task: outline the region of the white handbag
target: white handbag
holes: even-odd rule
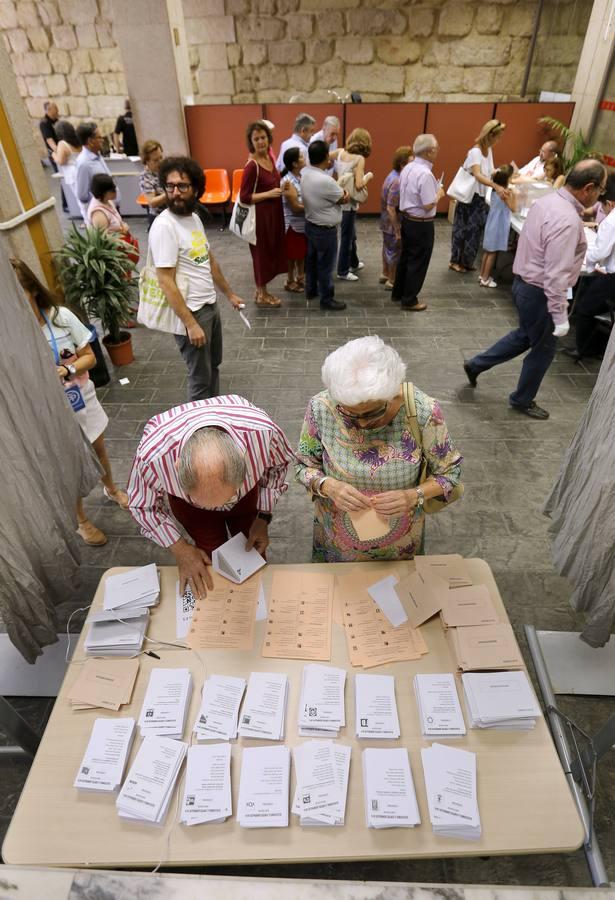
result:
[[[186,327],[170,306],[166,297],[160,286],[155,267],[152,261],[151,251],[148,247],[147,261],[139,276],[139,303],[136,321],[150,329],[178,335],[186,335]],[[188,283],[187,278],[176,275],[176,284],[184,300],[188,291]]]
[[[471,202],[477,186],[476,178],[462,166],[458,170],[446,193],[449,196],[459,202],[467,204]]]
[[[238,194],[234,205],[229,227],[230,231],[243,240],[253,245],[256,245],[256,212],[254,204],[246,204],[242,203]],[[252,193],[254,193],[258,179],[258,164],[254,160],[256,167],[256,176]]]

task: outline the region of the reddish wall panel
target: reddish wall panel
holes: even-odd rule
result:
[[[198,105],[185,107],[186,124],[191,155],[205,168],[226,168],[231,179],[233,168],[243,168],[248,157],[248,152],[245,136],[245,130],[250,121],[262,118],[263,113],[261,104],[248,104],[244,105]]]
[[[412,144],[417,135],[423,132],[427,104],[417,103],[363,103],[346,105],[346,138],[355,127],[366,128],[371,134],[373,146],[372,154],[366,162],[366,171],[374,171],[374,178],[369,187],[369,200],[360,206],[360,213],[379,213],[381,187],[385,177],[390,171],[393,154],[399,146]]]
[[[442,104],[428,104],[426,132],[435,134],[441,148],[434,167],[434,173],[438,179],[444,170],[444,185],[445,189],[449,186],[459,167],[463,162],[483,124],[493,117],[494,103],[440,103]],[[445,197],[438,205],[438,212],[445,212],[448,208],[449,198]],[[494,151],[495,160],[500,160],[499,144]]]
[[[496,117],[506,124],[506,128],[497,148],[497,164],[514,161],[520,167],[536,156],[541,145],[552,136],[556,140],[559,135],[537,120],[544,116],[548,116],[557,119],[566,125],[570,125],[575,103],[511,103],[497,103]]]
[[[343,105],[335,103],[304,103],[300,102],[292,104],[264,104],[264,117],[275,125],[274,134],[274,147],[276,158],[282,142],[292,134],[296,117],[303,112],[313,116],[316,120],[316,131],[320,130],[324,117],[334,115],[340,120],[341,129],[343,129]]]

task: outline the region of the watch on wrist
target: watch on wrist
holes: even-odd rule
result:
[[[65,369],[66,367],[67,373],[67,379],[70,379],[69,380],[73,378],[77,375],[77,371],[75,365],[71,364],[64,364]]]
[[[267,526],[272,520],[272,514],[267,512],[259,512],[258,511],[257,518],[261,519],[266,522]]]
[[[425,499],[424,491],[421,487],[417,487],[415,490],[418,498],[417,502],[417,506],[419,509],[423,507]]]

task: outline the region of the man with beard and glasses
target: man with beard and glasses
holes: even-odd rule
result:
[[[225,294],[234,309],[242,309],[242,300],[232,291],[211,251],[201,222],[194,210],[205,186],[203,171],[197,162],[187,157],[169,157],[162,161],[159,171],[160,186],[167,194],[167,208],[154,221],[149,234],[149,246],[160,286],[169,304],[186,328],[186,335],[175,335],[175,340],[188,369],[188,401],[201,400],[216,396],[219,391],[219,366],[222,360],[222,329],[215,288]],[[178,286],[178,279],[186,288],[184,298]]]
[[[145,537],[170,550],[177,560],[181,593],[188,584],[196,597],[204,596],[213,585],[209,568],[212,551],[227,540],[227,528],[231,535],[241,532],[247,537],[247,549],[254,547],[263,555],[269,543],[268,528],[276,504],[288,487],[285,478],[293,453],[283,432],[263,411],[237,395],[229,395],[179,406],[152,418],[146,425],[134,459],[128,487],[129,509]],[[195,542],[190,543],[182,536],[178,522]]]

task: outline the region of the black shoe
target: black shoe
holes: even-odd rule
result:
[[[325,303],[321,301],[320,304],[320,308],[323,310],[344,310],[347,306],[345,302],[334,300]]]
[[[510,404],[511,408],[528,416],[536,419],[545,420],[549,418],[549,412],[538,406],[533,400],[530,405],[526,407],[517,406]]]
[[[465,372],[469,382],[472,387],[475,388],[477,387],[477,379],[479,373],[475,372],[470,368],[469,363],[464,361],[463,366]]]
[[[306,300],[309,300],[307,301],[318,299],[318,295],[312,295],[306,294]]]
[[[576,348],[572,348],[564,347],[561,351],[562,353],[577,362],[581,360],[581,356]]]
[[[404,304],[402,300],[401,305],[401,309],[407,311],[425,311],[427,308],[427,304],[420,303],[410,304]]]

